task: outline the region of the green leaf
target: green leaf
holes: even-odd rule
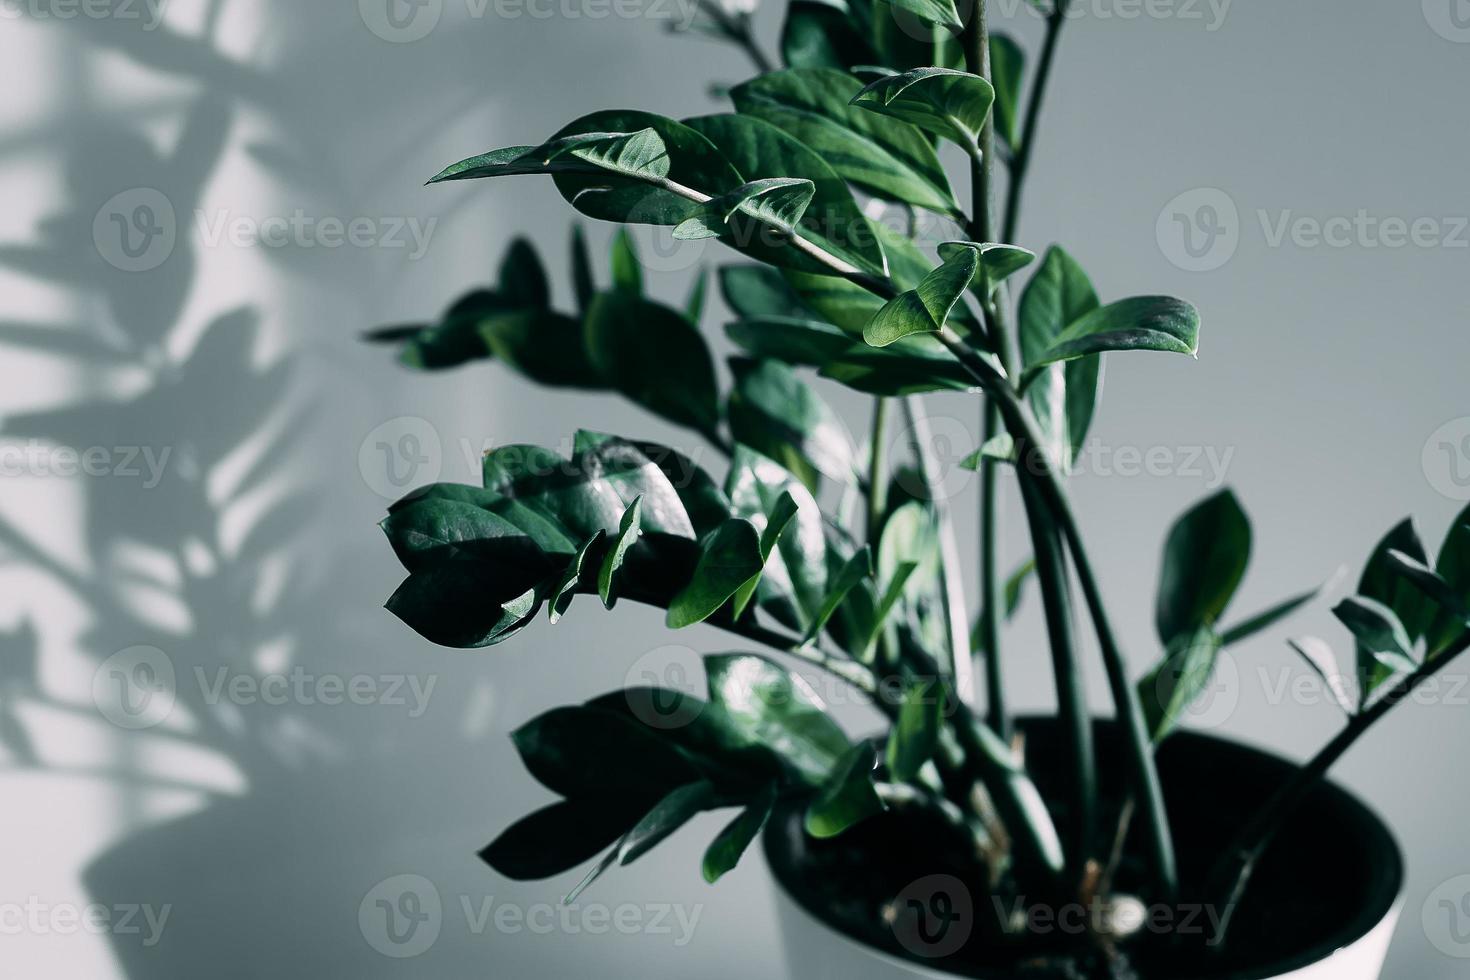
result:
[[[864,341],[873,347],[885,347],[912,334],[936,332],[945,326],[961,297],[978,276],[993,286],[1035,258],[1029,251],[1011,246],[948,241],[938,248],[943,263],[923,278],[915,289],[903,293],[886,303],[863,328]]]
[[[889,616],[906,591],[907,582],[919,567],[916,562],[904,561],[894,567],[883,594],[877,605],[871,626],[866,637],[857,647],[859,651],[856,658],[864,663],[871,663],[880,637],[883,632]]]
[[[701,266],[697,272],[685,302],[684,311],[686,317],[692,325],[698,326],[702,318],[705,305],[709,275],[707,267]]]
[[[697,539],[702,539],[719,527],[731,513],[731,503],[725,494],[707,473],[686,456],[668,447],[648,442],[633,442],[634,446],[656,467],[662,472],[677,494]]]
[[[671,421],[705,434],[718,430],[719,409],[715,374],[709,351],[701,335],[682,315],[668,308],[624,293],[603,293],[595,299],[584,323],[586,347],[590,358],[607,382],[632,400]]]
[[[906,595],[914,600],[938,587],[940,568],[940,531],[934,512],[926,502],[911,499],[895,508],[883,524],[877,552],[877,574],[880,582],[892,582],[902,564],[913,563],[917,570],[909,577]]]
[[[764,265],[725,265],[719,269],[719,279],[722,297],[734,312],[743,318],[756,318],[769,316],[790,317],[797,315],[802,307],[800,300],[779,271]]]
[[[591,571],[592,567],[588,561],[589,557],[605,539],[607,533],[600,529],[579,549],[551,590],[548,603],[549,621],[554,625],[565,614],[577,592],[592,587]]]
[[[1445,631],[1446,638],[1441,645],[1432,645],[1427,648],[1425,660],[1431,660],[1464,634],[1470,623],[1470,609],[1456,588],[1436,572],[1402,552],[1389,551],[1389,560],[1406,579],[1422,592],[1434,606],[1436,618],[1443,617],[1450,627]]]
[[[789,492],[783,492],[768,516],[764,528],[760,531],[759,548],[763,572],[782,534],[798,514],[798,505]],[[761,577],[757,576],[745,582],[735,593],[733,607],[733,615],[737,619],[741,616],[755,592]]]
[[[506,302],[512,305],[545,309],[550,307],[550,291],[545,271],[534,248],[528,240],[518,236],[511,243],[499,271],[499,292]]]
[[[782,316],[760,316],[729,323],[726,328],[727,336],[739,347],[757,358],[773,358],[793,365],[820,366],[842,358],[856,347],[853,339],[836,327],[820,321]]]
[[[844,564],[832,580],[826,597],[816,616],[808,626],[801,640],[801,645],[806,646],[815,642],[818,635],[845,600],[848,594],[872,574],[872,558],[870,549],[865,546]]]
[[[911,683],[904,692],[897,721],[891,730],[886,749],[886,763],[892,779],[901,782],[909,782],[915,779],[923,766],[934,754],[943,722],[944,708],[943,684],[936,678],[924,678]]]
[[[549,521],[571,539],[584,541],[598,530],[611,530],[617,527],[626,505],[613,488],[596,475],[553,452],[534,445],[513,444],[496,448],[483,456],[482,468],[485,498],[490,505],[498,505],[500,501],[515,501]]]
[[[786,364],[772,360],[753,361],[736,358],[729,362],[735,380],[727,410],[731,431],[736,441],[751,447],[783,464],[815,492],[819,475],[840,483],[850,483],[854,477],[853,449],[846,429],[832,409]]]
[[[589,306],[597,290],[590,254],[583,230],[579,223],[572,227],[571,250],[571,268],[574,293],[578,309],[585,313]]]
[[[1289,639],[1287,644],[1316,672],[1335,701],[1349,717],[1357,713],[1350,692],[1339,669],[1336,655],[1329,643],[1318,638],[1309,636],[1296,639]]]
[[[876,759],[876,750],[870,743],[864,742],[854,746],[842,760],[817,799],[812,802],[806,811],[804,825],[808,834],[817,839],[836,837],[851,827],[886,809],[873,784],[873,770]]]
[[[537,383],[550,386],[601,389],[607,386],[589,360],[583,344],[582,327],[576,320],[550,310],[524,309],[510,312],[492,314],[479,318],[478,329],[483,349]]]
[[[883,251],[844,180],[822,156],[776,126],[748,115],[720,114],[685,120],[687,126],[706,137],[743,177],[719,188],[720,193],[747,182],[770,178],[801,178],[813,182],[814,196],[800,223],[802,237],[878,275],[887,271]],[[813,271],[824,268],[790,247],[770,244],[755,236],[749,242],[734,242],[741,250],[766,262]]]
[[[811,181],[798,178],[768,178],[745,184],[700,206],[673,230],[675,240],[696,240],[720,237],[738,233],[730,225],[737,215],[745,215],[784,234],[794,234],[814,195],[815,188]]]
[[[386,602],[386,608],[425,638],[443,646],[465,649],[482,647],[502,642],[527,624],[541,602],[534,582],[527,581],[526,571],[513,566],[460,559],[451,559],[414,570]]]
[[[968,153],[978,153],[980,134],[996,94],[986,79],[964,72],[941,68],[927,67],[877,79],[853,96],[852,103],[874,112],[903,120],[957,144]]]
[[[788,5],[780,40],[780,49],[785,63],[792,68],[832,68],[845,70],[857,65],[872,64],[878,59],[869,42],[856,28],[845,4],[826,2],[822,0],[793,0]]]
[[[1431,659],[1446,649],[1462,635],[1466,625],[1458,610],[1470,605],[1470,507],[1466,507],[1454,520],[1439,553],[1435,567],[1438,573],[1459,599],[1459,607],[1442,602],[1431,618],[1426,628],[1427,652]]]
[[[979,260],[979,275],[987,293],[992,292],[1012,275],[1031,264],[1036,258],[1035,253],[1018,246],[1001,243],[981,243],[966,241],[952,241],[939,244],[937,251],[940,258],[947,261],[956,257],[965,251],[975,252]]]
[[[1036,566],[1034,558],[1029,558],[1014,569],[1003,584],[1004,616],[1006,620],[1012,619],[1018,610],[1023,597],[1025,584],[1028,579],[1035,574]],[[985,653],[981,628],[984,621],[984,610],[976,619],[971,635],[972,641],[971,646],[978,656]]]
[[[766,563],[761,582],[763,599],[789,595],[794,604],[792,626],[801,629],[819,612],[827,587],[826,544],[822,511],[811,492],[789,471],[749,447],[737,445],[731,464],[726,487],[732,513],[749,521],[764,533],[770,523],[767,515],[777,513],[780,499],[787,495],[798,505],[791,527],[778,539],[776,551]]]
[[[1070,255],[1057,245],[1050,248],[1036,274],[1028,284],[1019,304],[1019,333],[1023,362],[1028,366],[1041,363],[1052,346],[1069,327],[1100,307],[1099,301],[1086,274]],[[1048,443],[1042,448],[1059,464],[1069,469],[1083,445],[1096,410],[1102,371],[1102,357],[1097,355],[1051,365],[1040,371],[1026,394]]]
[[[672,451],[665,448],[636,443],[616,436],[579,429],[574,438],[574,471],[609,486],[625,507],[640,501],[640,526],[642,531],[694,539],[697,534],[674,482],[689,483],[694,475],[695,467],[682,468],[673,477],[653,459],[654,455],[667,459]],[[724,507],[720,517],[728,516],[728,507]]]
[[[516,881],[541,880],[570,870],[597,855],[620,838],[639,819],[639,814],[608,800],[563,800],[534,812],[512,825],[478,855],[499,874]]]
[[[1390,553],[1397,551],[1423,565],[1429,566],[1427,554],[1411,518],[1406,518],[1387,533],[1376,546],[1365,567],[1358,584],[1358,594],[1382,603],[1392,610],[1406,631],[1411,643],[1422,637],[1433,615],[1433,605],[1413,583],[1401,575]]]
[[[1100,307],[1071,324],[1057,336],[1052,345],[1029,363],[1022,383],[1029,383],[1045,365],[1109,351],[1144,350],[1180,353],[1197,356],[1199,318],[1196,310],[1187,303],[1172,297],[1133,297]]]
[[[1317,597],[1322,591],[1318,588],[1283,601],[1266,609],[1261,612],[1222,632],[1222,644],[1228,647],[1238,643],[1274,625]]]
[[[994,88],[994,116],[996,133],[1006,144],[1014,149],[1020,143],[1020,102],[1024,76],[1025,52],[1015,40],[1006,34],[992,33],[990,39],[991,72]]]
[[[963,28],[964,24],[958,13],[953,0],[890,0],[894,7],[910,12],[926,22],[957,32]]]
[[[1161,640],[1167,647],[1178,637],[1215,624],[1224,611],[1239,585],[1249,561],[1252,535],[1249,521],[1234,495],[1227,490],[1208,498],[1180,517],[1173,526],[1166,541],[1156,603],[1156,627]]]
[[[640,512],[643,498],[639,496],[634,499],[621,520],[619,531],[608,550],[599,571],[597,586],[599,596],[607,609],[612,609],[615,603],[614,578],[622,566],[628,550],[636,541],[641,533],[640,522]]]
[[[747,807],[726,826],[708,848],[703,858],[702,871],[705,881],[713,884],[736,866],[745,851],[758,835],[768,819],[774,807],[776,796],[773,788]]]
[[[678,787],[657,803],[617,844],[564,899],[564,904],[571,904],[614,863],[626,866],[661,843],[697,814],[717,804],[712,784],[702,780]]]
[[[1164,662],[1139,683],[1139,693],[1148,729],[1155,743],[1161,741],[1174,730],[1182,716],[1207,689],[1214,672],[1221,646],[1219,637],[1209,626],[1201,626],[1191,631],[1176,635],[1169,644]]]
[[[710,617],[750,579],[760,574],[764,565],[761,554],[759,537],[755,527],[749,521],[739,518],[731,518],[718,528],[702,545],[700,557],[690,582],[675,596],[668,609],[667,623],[670,628],[679,629],[696,624]]]
[[[1360,663],[1360,678],[1371,682],[1364,685],[1365,692],[1369,693],[1383,680],[1383,671],[1379,668],[1386,668],[1390,675],[1414,670],[1417,665],[1412,657],[1413,643],[1404,626],[1391,608],[1373,599],[1362,596],[1351,596],[1341,601],[1333,610],[1334,615],[1354,634],[1361,652],[1367,655],[1368,663]]]
[[[540,546],[514,523],[486,509],[453,500],[433,497],[415,501],[390,513],[380,524],[400,561],[410,571],[426,568],[450,558],[495,560],[541,572],[548,571],[548,561]]]
[[[828,713],[826,704],[805,680],[766,658],[747,654],[724,654],[705,657],[710,702],[723,707],[735,727],[751,742],[770,748],[804,778],[814,783],[824,781],[851,744],[845,734]]]
[[[430,184],[448,181],[501,176],[564,173],[595,175],[616,174],[628,177],[667,177],[670,172],[669,154],[661,135],[652,127],[631,131],[587,131],[559,136],[539,146],[520,146],[503,148],[463,160],[448,167],[429,180]]]
[[[944,215],[955,215],[959,209],[934,149],[919,131],[905,123],[882,120],[849,105],[863,86],[850,73],[823,68],[809,68],[764,74],[731,90],[731,96],[739,113],[754,116],[775,125],[816,152],[842,177],[883,198],[907,203]]]
[[[513,732],[512,739],[524,765],[538,783],[569,799],[622,800],[639,809],[646,809],[673,789],[700,778],[698,770],[675,746],[634,720],[600,708],[568,705],[547,711]]]
[[[640,296],[643,291],[642,268],[632,237],[627,228],[620,228],[612,238],[610,260],[613,289],[635,296]]]

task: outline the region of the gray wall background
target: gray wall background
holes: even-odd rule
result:
[[[548,706],[582,700],[652,670],[669,680],[729,642],[711,630],[668,635],[653,610],[575,611],[484,654],[438,650],[379,609],[400,573],[373,525],[393,491],[380,443],[412,482],[474,479],[479,449],[508,441],[557,445],[581,424],[699,448],[616,398],[543,393],[494,365],[434,376],[407,373],[356,338],[363,327],[426,317],[491,273],[509,235],[526,233],[551,257],[563,305],[569,211],[548,181],[421,187],[443,164],[497,145],[536,142],[567,120],[600,107],[637,106],[676,116],[717,110],[708,83],[744,78],[743,57],[716,43],[664,33],[672,2],[610,17],[591,0],[542,5],[431,2],[403,34],[383,29],[384,0],[176,0],[169,4],[0,2],[0,243],[1,447],[0,621],[4,887],[0,948],[7,975],[556,976],[590,969],[607,978],[784,976],[766,869],[751,859],[717,889],[698,880],[698,854],[725,817],[707,817],[642,862],[599,883],[569,923],[539,919],[576,878],[518,885],[498,878],[472,856],[508,822],[548,799],[518,767],[505,734]],[[1255,519],[1255,561],[1237,607],[1246,612],[1360,563],[1379,534],[1408,513],[1435,544],[1470,494],[1466,179],[1470,14],[1463,0],[1355,6],[1312,0],[1271,4],[1080,0],[1062,47],[1022,225],[1022,245],[1067,244],[1108,299],[1152,291],[1188,297],[1205,315],[1201,359],[1112,356],[1094,448],[1074,490],[1114,614],[1138,673],[1156,659],[1150,615],[1158,552],[1170,519],[1225,478]],[[1386,976],[1459,977],[1470,949],[1470,852],[1462,836],[1470,692],[1462,668],[1424,704],[1400,710],[1336,772],[1393,824],[1410,859],[1407,903]],[[1324,605],[1232,652],[1215,700],[1194,722],[1299,757],[1328,738],[1339,721],[1319,692],[1283,697],[1278,684],[1300,672],[1282,641],[1289,631],[1342,639]],[[298,666],[310,676],[371,685],[366,705],[207,695],[214,680],[280,675]],[[409,959],[386,956],[376,899],[438,898],[437,939]],[[1034,602],[1007,643],[1018,705],[1044,709],[1050,697]],[[929,405],[954,460],[974,444],[975,406],[948,396]],[[693,273],[687,254],[662,262],[644,235],[652,290],[677,301]],[[954,470],[945,483],[973,566],[975,485]],[[160,699],[136,728],[108,685],[146,680]],[[1034,49],[1041,23],[1020,2],[997,3],[997,21]],[[323,219],[365,219],[366,246],[322,247]],[[156,485],[124,471],[129,446],[172,453]],[[131,258],[110,215],[174,234]],[[156,944],[124,928],[125,908],[170,909]],[[103,469],[67,475],[65,447],[102,449]],[[284,246],[257,240],[266,218],[304,220]],[[867,423],[864,400],[830,391],[856,430]],[[699,918],[690,931],[652,921],[662,905]],[[76,919],[93,902],[106,908],[111,929],[79,928]],[[1313,242],[1311,223],[1345,218],[1347,236]],[[421,253],[392,230],[401,221],[430,231]],[[290,366],[283,396],[259,375],[272,362]],[[599,934],[596,906],[639,927]],[[759,11],[761,41],[772,48],[781,11]],[[1408,245],[1389,220],[1431,219]],[[1012,521],[1007,551],[1025,556],[1024,528]],[[722,351],[721,310],[707,330]]]

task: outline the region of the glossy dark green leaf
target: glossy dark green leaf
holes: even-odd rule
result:
[[[702,319],[705,308],[709,276],[707,268],[702,266],[697,272],[686,299],[684,306],[684,314],[691,324],[698,326]]]
[[[479,289],[460,297],[435,323],[404,326],[378,332],[370,338],[385,342],[402,342],[403,346],[398,355],[399,362],[408,367],[420,370],[445,370],[487,357],[490,353],[480,332],[481,323],[491,315],[513,312],[509,304],[498,294],[489,290]]]
[[[872,575],[872,557],[870,549],[865,546],[848,560],[831,579],[826,597],[816,616],[808,626],[802,638],[802,645],[808,645],[815,642],[817,637],[850,593]]]
[[[607,532],[599,530],[579,549],[555,582],[548,596],[548,613],[550,622],[555,625],[566,612],[578,591],[591,590],[595,583],[594,570],[601,567],[589,558],[604,550],[603,544]]]
[[[1029,382],[1047,364],[1084,357],[1109,351],[1142,350],[1181,353],[1196,357],[1198,346],[1199,315],[1188,303],[1169,297],[1135,297],[1103,306],[1075,321],[1057,336],[1053,344],[1028,365],[1025,380]]]
[[[1440,550],[1435,567],[1438,574],[1450,587],[1459,599],[1461,608],[1470,606],[1470,507],[1466,507],[1454,520]],[[1445,651],[1464,631],[1465,623],[1453,606],[1441,604],[1441,608],[1436,611],[1426,629],[1427,649],[1431,657]]]
[[[933,756],[938,743],[944,715],[944,688],[938,678],[924,678],[911,683],[904,691],[898,718],[890,733],[886,748],[886,764],[892,778],[899,782],[909,782],[915,779],[923,766]]]
[[[611,852],[603,858],[565,898],[564,904],[573,904],[583,892],[615,863],[625,867],[661,843],[699,813],[717,805],[713,787],[708,781],[701,780],[677,788],[662,799],[621,838]]]
[[[702,864],[703,877],[709,883],[714,883],[735,867],[745,851],[758,835],[768,819],[775,803],[776,796],[773,788],[747,807],[726,826],[706,850]]]
[[[697,538],[702,539],[718,527],[732,512],[731,504],[727,496],[706,472],[687,456],[666,446],[642,441],[631,443],[662,472],[677,494]]]
[[[783,464],[815,492],[819,476],[841,483],[851,482],[854,476],[853,446],[845,427],[834,411],[787,365],[779,361],[734,359],[729,362],[735,380],[727,410],[731,431],[736,441],[749,446]]]
[[[499,291],[508,302],[517,306],[548,308],[550,304],[550,291],[544,267],[530,242],[521,236],[513,239],[502,262],[499,272]]]
[[[499,447],[485,454],[482,460],[483,483],[491,505],[503,500],[516,501],[550,521],[574,540],[584,541],[599,530],[610,531],[617,527],[626,505],[614,489],[596,475],[553,452],[537,446],[517,444]]]
[[[759,551],[764,570],[783,533],[798,513],[798,505],[789,492],[783,492],[766,518],[765,526],[760,530]],[[733,604],[733,616],[738,619],[743,613],[758,587],[761,578],[757,577],[746,581],[735,593]]]
[[[1035,258],[1029,251],[1012,246],[957,242],[947,242],[938,246],[942,264],[928,273],[913,290],[906,291],[884,305],[863,328],[864,341],[875,347],[885,347],[910,335],[936,332],[945,326],[958,307],[959,300],[978,278],[994,286]]]
[[[814,196],[801,221],[802,235],[829,251],[880,275],[886,268],[883,251],[845,182],[820,155],[774,125],[746,115],[722,114],[685,120],[686,125],[703,136],[723,154],[743,178],[719,188],[723,192],[750,181],[779,177],[807,179],[814,185]],[[760,235],[747,242],[735,242],[736,246],[761,260],[809,270],[822,268],[789,247],[768,245]]]
[[[873,64],[877,57],[866,38],[857,30],[845,5],[816,0],[793,0],[788,5],[780,41],[782,56],[787,65],[794,68],[825,68],[848,69],[856,65]]]
[[[669,474],[651,455],[669,458],[671,451],[658,447],[653,448],[608,434],[579,430],[574,437],[574,469],[611,488],[623,504],[629,506],[640,499],[640,527],[644,531],[690,538],[696,538],[695,529],[686,510],[684,501]],[[697,469],[690,463],[689,468],[678,470],[677,477],[681,483],[691,483]],[[721,515],[728,516],[728,506]]]
[[[1018,327],[1023,363],[1028,366],[1042,362],[1054,343],[1069,327],[1101,306],[1088,277],[1074,259],[1059,246],[1050,247],[1041,265],[1023,293],[1019,306]],[[1026,394],[1048,443],[1044,448],[1052,459],[1069,468],[1083,445],[1096,410],[1102,371],[1102,355],[1094,355],[1043,368]]]
[[[615,579],[622,566],[627,553],[641,534],[640,513],[643,498],[639,496],[633,500],[622,518],[618,533],[613,539],[604,558],[598,574],[597,585],[598,594],[607,609],[612,609],[616,601],[615,588]]]
[[[1249,561],[1252,535],[1249,521],[1232,492],[1219,492],[1189,510],[1176,521],[1166,540],[1156,602],[1155,623],[1160,640],[1167,646],[1180,636],[1206,626],[1213,627],[1226,608],[1239,585]]]
[[[914,599],[937,588],[940,572],[940,537],[939,526],[932,507],[922,501],[910,500],[895,508],[883,524],[877,554],[877,575],[880,582],[891,582],[902,564],[911,563],[916,567],[908,580],[907,594]]]
[[[877,752],[870,743],[863,742],[852,747],[840,762],[820,794],[809,806],[805,815],[804,826],[808,834],[819,839],[834,837],[886,809],[873,784],[873,771]]]
[[[1017,42],[1007,34],[991,33],[990,39],[991,73],[994,91],[994,118],[996,135],[1014,149],[1020,142],[1020,110],[1026,54]]]
[[[622,292],[601,294],[595,299],[583,325],[588,356],[609,384],[631,399],[667,419],[705,434],[718,430],[719,410],[715,374],[709,351],[701,335],[682,315],[668,308]]]
[[[534,540],[512,522],[488,510],[467,503],[436,497],[419,500],[392,512],[380,524],[404,567],[412,572],[452,558],[492,560],[545,572],[548,567],[548,559]]]
[[[937,249],[940,259],[947,261],[957,258],[966,251],[974,252],[979,258],[978,270],[980,282],[987,292],[992,292],[1010,277],[1031,264],[1036,258],[1035,253],[1018,246],[1001,243],[982,243],[967,241],[953,241],[940,244]]]
[[[727,336],[744,351],[758,358],[774,358],[793,365],[820,366],[842,358],[854,349],[854,340],[836,327],[820,321],[793,317],[771,316],[758,316],[733,322],[726,326]]]
[[[1223,631],[1221,636],[1223,646],[1231,646],[1269,628],[1287,617],[1317,597],[1322,592],[1320,588],[1293,597],[1272,606]]]
[[[1176,635],[1169,644],[1164,662],[1139,683],[1139,695],[1148,729],[1156,743],[1173,731],[1184,714],[1209,687],[1221,647],[1219,636],[1208,626],[1201,627]]]
[[[910,12],[924,21],[956,32],[963,28],[964,24],[957,11],[954,0],[891,0],[892,6]]]
[[[1340,670],[1336,655],[1330,644],[1320,638],[1307,636],[1288,640],[1288,644],[1309,666],[1319,677],[1336,704],[1349,716],[1355,715],[1356,710],[1351,693]]]
[[[453,648],[478,648],[504,641],[527,624],[540,604],[536,578],[525,569],[500,563],[452,558],[415,569],[386,602],[386,608],[429,641]]]
[[[532,380],[548,386],[599,389],[606,388],[604,379],[591,363],[584,347],[582,325],[574,319],[551,310],[529,308],[510,312],[490,314],[479,319],[478,330],[483,349]]]
[[[748,447],[737,446],[727,479],[726,488],[732,512],[763,531],[781,496],[789,495],[798,507],[792,525],[782,534],[763,574],[762,586],[770,585],[774,594],[790,594],[795,604],[798,628],[804,628],[819,611],[827,590],[826,544],[823,515],[815,498],[797,478],[782,466]]]
[[[736,234],[732,222],[741,214],[786,234],[794,234],[813,197],[815,189],[811,181],[798,178],[768,178],[745,184],[700,206],[673,230],[675,240],[699,240]]]
[[[749,521],[739,518],[731,518],[722,525],[703,543],[699,560],[690,582],[674,598],[668,609],[667,623],[670,628],[679,629],[701,622],[715,613],[749,580],[761,573],[764,565],[760,550],[760,539],[755,527]]]
[[[853,104],[880,114],[898,118],[955,143],[968,153],[978,153],[981,132],[995,96],[991,85],[979,76],[943,68],[928,67],[915,69],[898,75],[882,77],[870,83],[852,97]]]
[[[728,265],[720,267],[719,274],[721,294],[728,306],[740,316],[745,318],[778,317],[797,317],[801,311],[803,304],[778,270],[758,265]]]
[[[576,133],[561,134],[540,146],[514,146],[495,150],[457,162],[430,179],[429,183],[502,176],[565,173],[591,175],[615,175],[640,178],[669,176],[669,154],[661,134],[651,127],[634,130],[606,131],[582,130]]]
[[[1380,664],[1394,672],[1411,671],[1417,665],[1412,657],[1413,643],[1403,625],[1391,608],[1375,600],[1362,596],[1350,596],[1341,601],[1333,610],[1334,615],[1351,631],[1360,647]]]
[[[630,813],[613,799],[589,800],[564,800],[536,811],[515,823],[480,852],[479,856],[499,874],[516,881],[539,880],[565,872],[596,856],[620,838],[639,818],[638,812]]]
[[[1358,594],[1382,603],[1394,612],[1412,642],[1422,637],[1433,615],[1433,605],[1412,583],[1400,574],[1390,555],[1395,550],[1423,565],[1429,566],[1427,553],[1411,518],[1405,518],[1380,540],[1366,564],[1358,584]]]
[[[710,702],[722,706],[735,726],[753,743],[769,747],[806,779],[817,783],[825,779],[851,744],[846,735],[828,713],[827,706],[808,682],[765,657],[746,654],[724,654],[705,657]]]
[[[863,85],[847,72],[812,67],[765,74],[732,89],[731,96],[739,112],[760,118],[780,128],[820,155],[839,175],[875,195],[947,215],[960,213],[933,146],[913,127],[904,122],[883,120],[849,105]]]
[[[646,808],[677,787],[699,779],[699,772],[674,745],[634,720],[600,708],[568,705],[547,711],[513,732],[511,737],[525,767],[536,780],[554,792],[572,799],[601,799],[612,796]]]
[[[573,225],[571,240],[571,269],[574,293],[578,310],[585,314],[597,289],[590,253],[581,224]]]
[[[613,289],[639,297],[643,291],[642,265],[637,255],[636,248],[631,235],[626,228],[620,228],[613,236],[610,251],[610,264]]]

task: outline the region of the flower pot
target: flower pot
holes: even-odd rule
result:
[[[1211,909],[1188,902],[1234,830],[1294,770],[1291,762],[1218,738],[1179,732],[1162,747],[1158,761],[1171,823],[1176,829],[1183,899],[1173,907],[1146,906],[1144,926],[1118,945],[1137,980],[1377,980],[1402,903],[1403,859],[1389,830],[1365,805],[1336,785],[1322,784],[1287,823],[1261,861],[1243,900],[1234,909]],[[1080,906],[1035,909],[1018,925],[1014,900],[976,892],[985,888],[984,866],[942,842],[945,831],[919,814],[886,813],[831,841],[814,841],[803,833],[799,805],[775,813],[764,832],[764,851],[772,872],[790,975],[805,980],[860,980],[973,977],[985,980],[1073,980],[1087,974],[1069,971],[1096,954],[1068,952],[1086,943],[1081,917],[1097,912]],[[1032,774],[1048,799],[1058,799],[1055,762],[1062,745],[1055,719],[1023,721]],[[1101,721],[1096,727],[1103,810],[1112,826],[1123,790],[1115,725]],[[1125,866],[1116,880],[1125,894],[1139,878]],[[1228,943],[1213,942],[1224,915],[1230,915]]]

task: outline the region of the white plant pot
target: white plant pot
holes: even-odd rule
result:
[[[956,974],[929,969],[862,944],[842,934],[815,918],[776,881],[773,885],[774,899],[781,927],[787,970],[785,975],[793,980],[956,980]],[[1327,954],[1316,962],[1279,972],[1232,976],[1229,980],[1378,980],[1402,904],[1400,899],[1370,932],[1348,945]],[[1172,977],[1168,980],[1192,980],[1185,977]]]
[[[800,808],[786,807],[769,820],[763,837],[791,980],[957,980],[1015,980],[1013,969],[982,967],[985,937],[998,936],[1000,919],[1010,921],[1014,912],[970,891],[977,869],[958,870],[959,852],[934,849],[929,826],[894,813],[833,840],[815,843],[802,832]],[[1242,903],[1231,911],[1230,952],[1215,965],[1158,967],[1159,945],[1135,940],[1137,970],[1145,980],[1378,980],[1403,902],[1405,864],[1390,831],[1370,809],[1341,788],[1325,782],[1308,796],[1265,853]],[[1204,868],[1227,842],[1234,827],[1288,778],[1296,766],[1259,750],[1198,734],[1180,733],[1165,744],[1158,757],[1166,804],[1179,832],[1181,867]],[[1023,720],[1030,758],[1053,758],[1058,727],[1051,720]],[[1025,956],[1047,955],[1050,949],[1041,930],[1061,936],[1060,918],[1033,920],[1035,943]],[[1098,727],[1100,749],[1116,736],[1114,726],[1103,721]],[[1206,936],[1210,931],[1201,906],[1181,906],[1180,911],[1194,910]],[[1188,935],[1182,919],[1165,920],[1162,927]],[[1100,751],[1101,772],[1108,777],[1114,754]],[[897,925],[885,928],[877,918],[879,909]],[[1078,933],[1086,921],[1071,922]]]

